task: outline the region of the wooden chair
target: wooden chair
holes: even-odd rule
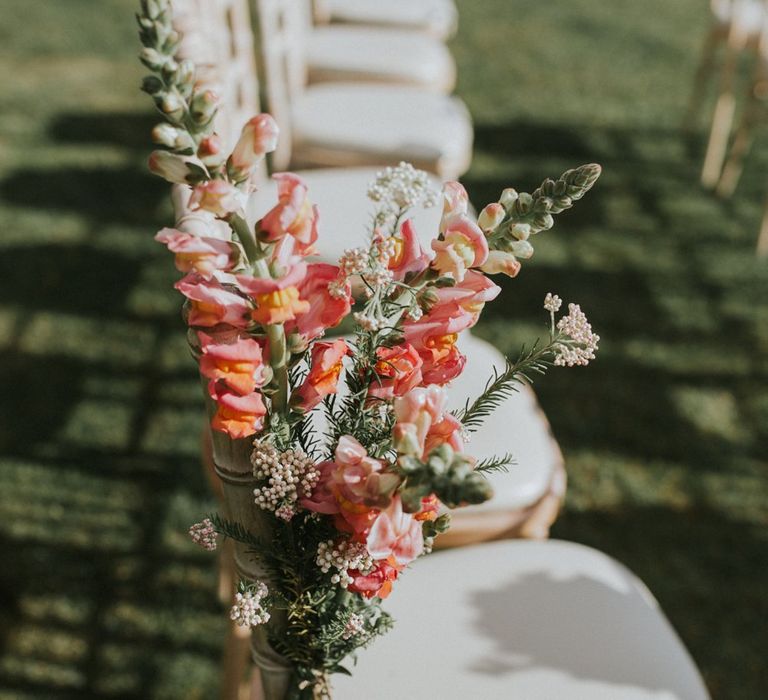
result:
[[[756,129],[768,121],[768,16],[767,14],[758,46],[757,59],[747,93],[744,108],[729,151],[728,156],[717,184],[716,193],[721,197],[726,198],[732,195],[740,179],[746,157],[751,149]],[[767,199],[757,243],[757,254],[763,256],[768,254],[768,197]]]
[[[300,0],[257,0],[262,56],[269,109],[281,127],[283,138],[272,162],[277,170],[293,167],[340,167],[392,165],[404,160],[413,163],[416,167],[436,173],[441,179],[456,179],[468,169],[471,158],[472,134],[471,119],[465,105],[457,98],[429,92],[410,86],[340,82],[307,85],[307,62],[300,39],[304,19]]]
[[[701,108],[706,85],[714,71],[715,55],[720,46],[724,44],[724,55],[718,78],[718,93],[712,119],[701,177],[701,182],[705,187],[714,188],[718,182],[725,157],[736,106],[735,83],[739,59],[745,50],[755,50],[758,44],[766,9],[764,0],[710,0],[712,23],[705,41],[684,123],[685,130],[690,130]]]
[[[456,66],[449,50],[441,40],[413,29],[392,27],[375,27],[345,24],[313,25],[310,0],[296,0],[301,6],[303,31],[301,39],[307,67],[308,83],[327,82],[361,82],[390,83],[413,86],[430,92],[449,93],[455,86]]]
[[[458,22],[458,13],[453,0],[388,0],[384,2],[377,0],[314,0],[315,19],[320,23],[332,23],[368,26],[379,28],[386,27],[407,28],[434,36],[442,40],[447,39],[455,33]]]

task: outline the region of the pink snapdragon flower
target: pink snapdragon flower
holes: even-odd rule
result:
[[[401,453],[423,455],[425,451],[426,440],[432,426],[442,420],[447,399],[445,391],[441,386],[431,385],[427,387],[414,389],[402,397],[395,399],[393,406],[395,418],[394,432],[396,449]]]
[[[292,405],[304,412],[308,412],[315,408],[326,396],[337,393],[339,379],[343,366],[343,358],[350,353],[350,348],[344,340],[337,340],[333,342],[317,342],[313,344],[311,354],[311,368],[302,386],[295,392],[291,398]]]
[[[250,323],[251,308],[245,299],[238,294],[226,288],[214,278],[207,280],[195,274],[190,274],[175,284],[175,288],[190,300],[190,309],[187,321],[190,326],[211,327],[221,324],[225,324],[239,328],[246,328]]]
[[[396,281],[402,281],[408,273],[418,274],[429,266],[430,256],[425,252],[420,243],[412,220],[408,219],[403,224],[399,234],[393,237],[395,244],[395,255],[391,256],[388,262],[388,268]]]
[[[439,229],[441,233],[445,233],[449,221],[458,216],[463,216],[467,214],[468,210],[468,196],[464,187],[459,183],[455,181],[449,181],[444,184],[443,189],[443,195],[444,207]]]
[[[266,240],[272,242],[278,241],[287,235],[291,235],[300,246],[299,252],[307,254],[311,251],[311,247],[317,239],[317,231],[318,213],[317,207],[312,205],[307,196],[307,187],[302,178],[292,173],[279,173],[272,176],[278,183],[278,204],[263,217],[260,222],[260,228],[266,235]]]
[[[267,379],[261,344],[252,338],[238,337],[229,342],[219,342],[206,334],[199,331],[198,336],[201,342],[201,354],[199,364],[201,374],[210,379],[222,381],[227,388],[242,395],[249,394],[265,384]]]
[[[448,218],[442,240],[434,239],[430,244],[436,255],[430,266],[443,275],[449,276],[459,282],[463,280],[468,269],[481,266],[486,261],[489,252],[487,240],[479,227],[466,216],[462,215]]]
[[[203,182],[194,187],[189,200],[189,206],[192,211],[200,209],[210,212],[220,218],[224,218],[242,208],[241,194],[233,184],[221,179],[216,179]]]
[[[244,126],[237,143],[227,163],[228,172],[237,182],[248,178],[267,153],[274,151],[277,145],[279,130],[277,124],[271,115],[262,113],[251,118]]]
[[[423,539],[421,523],[412,515],[403,511],[401,500],[399,496],[395,496],[388,508],[380,513],[371,527],[366,540],[366,546],[373,559],[378,560],[387,559],[392,556],[400,566],[407,565],[423,553]]]
[[[186,273],[194,271],[202,277],[208,279],[217,270],[231,270],[236,258],[236,248],[232,243],[215,238],[197,236],[170,228],[164,228],[154,236],[156,241],[166,244],[169,250],[175,254],[175,265],[178,270]]]
[[[247,275],[236,275],[236,279],[239,286],[255,302],[256,308],[251,311],[251,316],[254,321],[264,326],[293,320],[298,316],[307,312],[310,308],[309,302],[300,299],[298,286],[305,277],[307,270],[306,264],[302,262],[291,266],[283,276],[277,279],[267,278],[258,278]]]
[[[306,274],[298,285],[299,297],[302,302],[306,302],[309,306],[308,310],[286,325],[286,333],[298,333],[306,342],[320,336],[328,329],[337,326],[351,310],[351,284],[347,281],[328,286],[339,279],[339,267],[324,263],[309,263],[306,268]]]
[[[393,583],[404,567],[398,564],[393,556],[386,559],[377,561],[373,569],[364,574],[356,570],[352,570],[348,572],[354,581],[347,587],[349,591],[359,593],[367,598],[377,597],[381,599],[387,598],[391,592]]]
[[[244,395],[231,391],[223,380],[212,380],[208,387],[210,396],[217,403],[217,411],[211,421],[211,429],[226,433],[231,439],[238,439],[248,437],[263,429],[263,418],[266,414],[266,408],[260,393],[255,392]]]
[[[412,389],[422,383],[422,375],[421,370],[423,361],[414,347],[408,343],[404,343],[389,348],[385,347],[379,347],[376,352],[377,361],[375,367],[377,378],[370,385],[368,391],[369,396],[381,399],[388,399],[405,394]]]
[[[435,290],[438,301],[428,315],[432,318],[437,318],[449,316],[455,316],[458,312],[451,311],[451,305],[455,304],[463,311],[472,314],[474,322],[470,325],[475,324],[486,302],[491,301],[496,298],[501,291],[500,287],[493,282],[485,275],[475,270],[469,270],[462,281],[451,287],[446,287]]]

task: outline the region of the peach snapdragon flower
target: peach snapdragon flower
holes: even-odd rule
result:
[[[221,179],[215,179],[202,182],[194,187],[189,200],[189,208],[193,211],[201,209],[210,212],[220,218],[224,218],[242,208],[242,195],[233,184]]]
[[[226,433],[231,439],[238,439],[248,437],[263,429],[263,419],[266,414],[266,408],[260,393],[254,392],[244,395],[231,391],[223,380],[212,380],[208,387],[210,396],[217,403],[217,411],[211,421],[211,429]]]
[[[304,412],[309,412],[327,396],[337,392],[339,379],[343,366],[343,358],[351,352],[345,340],[337,340],[333,342],[317,342],[312,346],[311,357],[311,368],[303,384],[292,396],[292,405]]]
[[[485,235],[479,227],[467,217],[463,215],[448,218],[441,240],[436,239],[432,241],[431,246],[436,255],[431,264],[432,268],[444,275],[452,277],[459,283],[463,280],[469,268],[478,267],[485,263],[489,253],[488,245]]]
[[[267,278],[257,278],[246,275],[236,275],[238,285],[254,301],[256,308],[251,311],[251,318],[262,325],[278,324],[293,320],[299,315],[307,312],[310,308],[309,302],[300,299],[298,286],[306,274],[307,266],[303,263],[298,263],[289,268],[285,275],[277,279]]]
[[[216,270],[227,270],[231,269],[236,258],[236,250],[234,245],[230,242],[215,238],[194,235],[171,228],[164,228],[155,235],[155,240],[165,244],[171,252],[175,253],[175,267],[184,273],[195,272],[208,280]]]
[[[252,338],[238,337],[231,342],[218,342],[206,334],[199,331],[198,336],[201,342],[201,353],[199,365],[201,374],[209,379],[220,380],[231,390],[243,395],[251,393],[257,388],[263,386],[267,379],[261,344]]]
[[[225,324],[239,328],[246,328],[250,323],[251,308],[243,297],[225,287],[214,278],[208,280],[191,273],[174,285],[190,302],[190,307],[187,321],[190,326],[211,327],[221,324]]]
[[[266,235],[266,240],[270,242],[277,242],[287,235],[292,236],[299,245],[298,252],[309,253],[317,238],[318,209],[310,201],[307,196],[307,187],[302,178],[292,173],[279,173],[272,176],[278,183],[278,204],[263,217],[260,222],[260,228]]]

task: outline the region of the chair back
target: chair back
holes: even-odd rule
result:
[[[216,129],[228,149],[233,147],[245,122],[259,112],[258,84],[248,0],[174,0],[174,25],[182,35],[178,57],[192,60],[197,66],[197,83],[213,90],[219,96],[221,103],[215,123]]]
[[[281,138],[272,160],[275,170],[283,170],[289,166],[291,152],[291,138],[292,104],[303,92],[307,82],[307,65],[304,47],[305,39],[311,25],[311,9],[307,0],[256,0],[260,42],[263,61],[263,73],[269,110],[281,128]]]

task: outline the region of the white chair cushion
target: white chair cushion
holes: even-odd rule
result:
[[[393,163],[403,160],[419,163],[450,164],[453,176],[457,177],[467,169],[470,161],[473,135],[471,119],[465,105],[457,98],[423,91],[415,87],[368,84],[327,83],[310,86],[293,104],[292,134],[296,159],[302,161],[301,150],[334,151],[367,160],[370,164]]]
[[[442,42],[417,31],[337,25],[319,26],[308,33],[306,48],[306,58],[308,65],[310,80],[332,81],[336,80],[379,81],[417,84],[424,88],[445,92],[450,91],[455,81],[455,64],[449,51]]]
[[[724,25],[735,23],[745,32],[753,37],[759,35],[766,19],[766,9],[762,0],[717,0],[711,4],[717,22]]]
[[[670,700],[706,700],[709,696],[689,655],[646,587],[627,569],[601,552],[573,543],[554,541],[539,542],[516,540],[481,545],[432,554],[415,562],[398,580],[384,606],[396,619],[395,629],[360,652],[352,677],[334,676],[334,700],[436,698],[443,700]]]
[[[520,385],[519,390],[508,398],[483,424],[470,438],[466,451],[479,459],[511,453],[516,463],[507,471],[489,474],[488,478],[494,490],[493,498],[482,505],[463,508],[457,513],[500,511],[514,511],[534,505],[547,491],[556,469],[562,462],[562,456],[558,446],[551,434],[548,423],[530,387]],[[460,336],[458,347],[467,357],[467,363],[463,373],[449,385],[449,405],[451,409],[463,407],[467,399],[474,400],[482,390],[494,367],[502,371],[506,363],[504,356],[490,343],[465,332]]]
[[[428,32],[443,39],[451,36],[456,30],[458,14],[453,0],[388,0],[384,3],[380,0],[324,0],[325,10],[333,21],[360,24],[389,25],[413,28]]]

